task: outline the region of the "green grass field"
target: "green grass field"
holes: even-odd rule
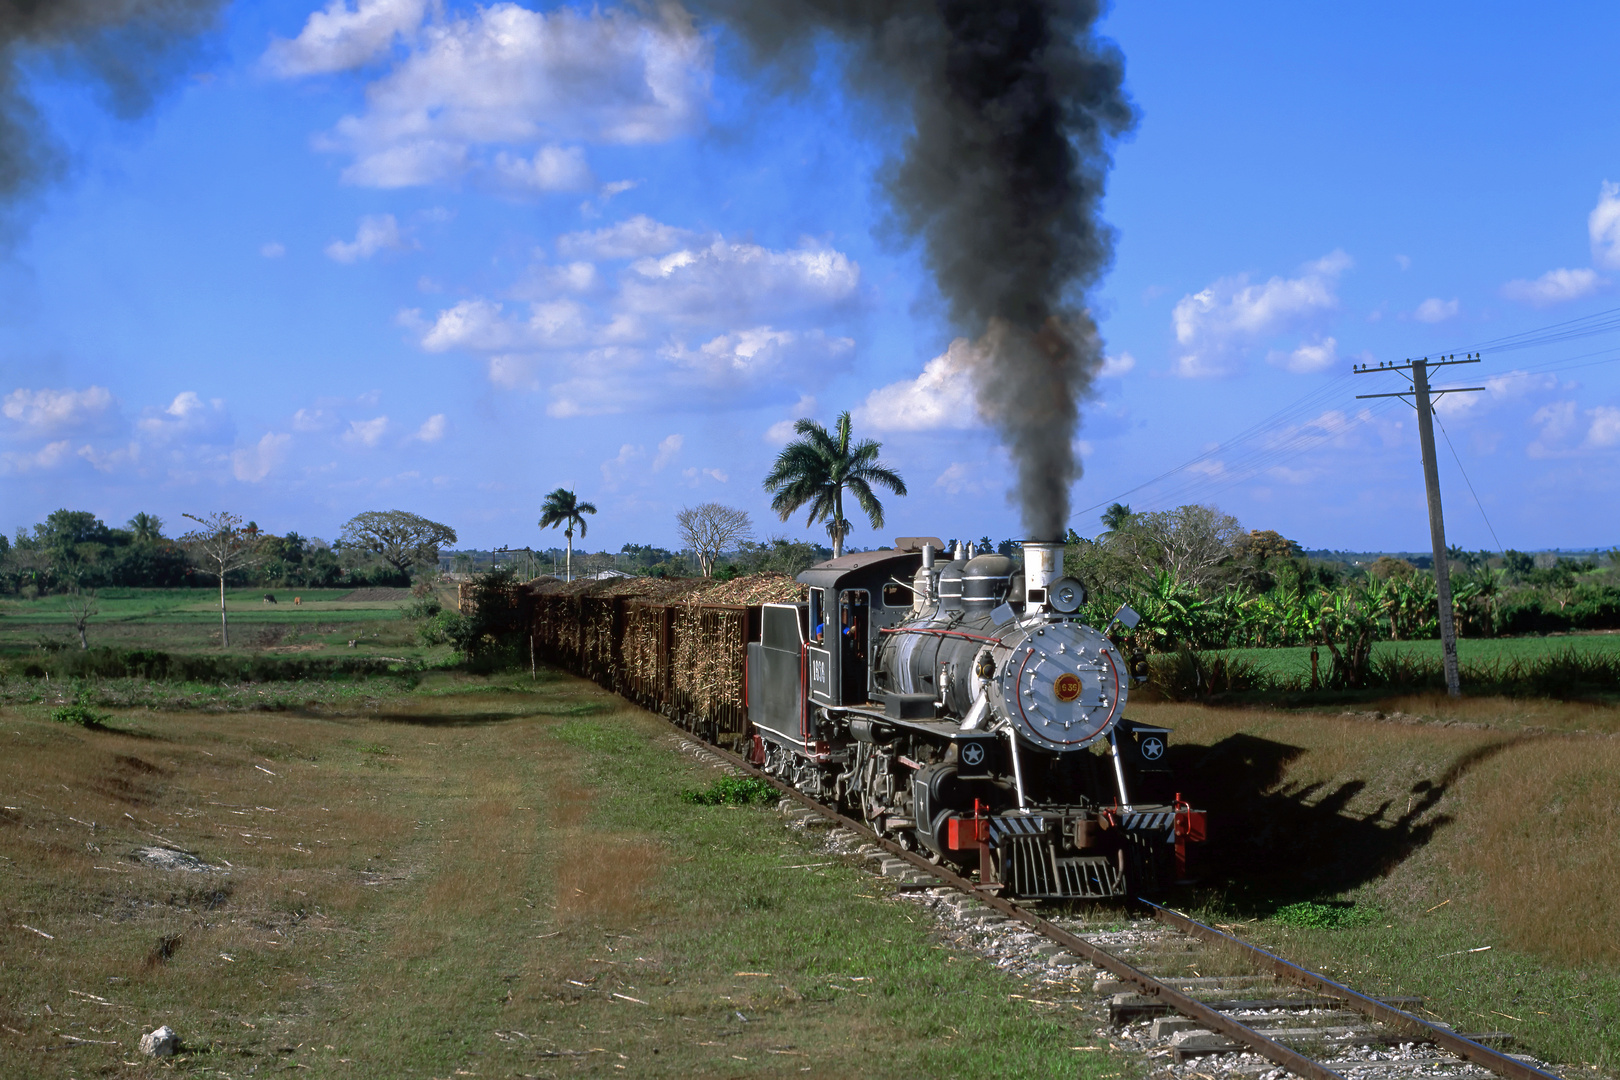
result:
[[[420,660],[432,651],[418,644],[413,630],[400,617],[401,599],[350,599],[355,590],[253,590],[227,590],[226,599],[233,653],[269,652],[359,655],[388,655]],[[91,647],[160,649],[176,652],[218,650],[220,643],[219,593],[205,589],[152,590],[140,589],[105,589],[97,594],[98,612],[89,619],[87,634]],[[27,653],[51,642],[75,649],[79,644],[67,608],[67,596],[56,595],[39,599],[0,602],[0,656]],[[276,605],[263,603],[266,591],[276,595]],[[453,606],[453,594],[440,599]]]
[[[1599,632],[1538,637],[1487,639],[1463,639],[1458,642],[1459,661],[1463,664],[1487,664],[1499,661],[1530,660],[1571,650],[1579,652],[1620,653],[1620,633],[1603,633]],[[1241,659],[1275,675],[1308,679],[1310,674],[1310,646],[1280,648],[1254,648],[1221,650],[1226,655]],[[1374,656],[1393,652],[1411,654],[1438,662],[1441,656],[1440,641],[1377,642],[1374,646]],[[1319,647],[1319,670],[1325,675],[1332,665],[1332,655],[1326,647]]]
[[[1107,1077],[1133,1074],[1079,1014],[1030,1004],[1031,988],[974,956],[944,945],[887,882],[820,852],[768,807],[695,806],[680,797],[718,774],[672,748],[670,726],[584,682],[550,674],[539,682],[463,679],[304,714],[117,713],[108,732],[53,725],[45,705],[0,708],[0,761],[0,1076],[146,1076],[159,1069],[133,1052],[140,1033],[167,1022],[190,1048],[164,1070],[226,1076],[392,1077],[625,1075],[743,1077]],[[218,871],[194,874],[139,865],[129,853],[151,843],[193,851]]]

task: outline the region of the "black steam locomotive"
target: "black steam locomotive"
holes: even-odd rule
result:
[[[901,538],[894,549],[851,554],[819,564],[801,575],[808,602],[763,606],[758,639],[747,645],[747,701],[755,762],[814,797],[835,802],[886,835],[1025,898],[1104,898],[1130,895],[1186,873],[1186,843],[1203,839],[1204,817],[1174,795],[1165,757],[1169,730],[1138,724],[1122,716],[1132,679],[1125,660],[1104,634],[1080,621],[1083,586],[1061,574],[1063,544],[1025,542],[1023,562],[959,545],[948,555],[936,538]],[[1114,618],[1134,624],[1135,614],[1123,608]]]

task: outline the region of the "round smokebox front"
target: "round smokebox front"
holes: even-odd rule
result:
[[[1050,623],[1033,630],[1012,647],[997,679],[1007,711],[1020,735],[1036,745],[1054,750],[1080,749],[1105,734],[1122,709],[1127,695],[1124,661],[1108,640],[1091,628],[1075,623]]]

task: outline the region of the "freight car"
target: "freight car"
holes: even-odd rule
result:
[[[931,538],[900,538],[892,549],[846,555],[807,569],[791,597],[732,604],[618,595],[569,595],[542,591],[534,597],[535,643],[539,653],[661,712],[706,739],[747,752],[755,763],[813,797],[836,804],[896,840],[1024,898],[1111,898],[1153,888],[1186,872],[1187,843],[1203,839],[1204,815],[1179,800],[1168,772],[1169,731],[1123,718],[1132,673],[1106,634],[1082,623],[1083,586],[1061,574],[1063,544],[1025,542],[1023,565],[1006,556],[945,546]],[[1134,614],[1122,608],[1115,619],[1134,623]]]

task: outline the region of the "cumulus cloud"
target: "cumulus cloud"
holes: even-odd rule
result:
[[[1620,270],[1620,184],[1604,180],[1600,188],[1599,201],[1589,216],[1588,221],[1592,258],[1595,265],[1609,269]]]
[[[669,435],[658,444],[658,451],[652,465],[653,472],[659,472],[672,461],[678,455],[684,444],[684,436],[678,433]]]
[[[408,52],[367,88],[367,109],[342,119],[322,144],[354,156],[343,178],[354,184],[388,188],[448,182],[470,173],[482,173],[499,183],[522,179],[530,190],[571,190],[591,186],[582,154],[562,143],[636,144],[665,141],[691,130],[701,119],[711,77],[711,45],[678,4],[638,10],[558,8],[536,12],[512,3],[498,3],[420,26],[422,6],[363,0],[358,10],[337,4],[312,16],[298,40],[273,44],[268,59],[273,70],[291,76],[358,66],[403,39]],[[541,148],[533,158],[513,152],[528,146]]]
[[[779,252],[756,245],[718,240],[706,247],[683,249],[658,258],[648,257],[635,261],[622,286],[621,301],[630,313],[690,321],[725,317],[727,321],[755,318],[766,311],[778,317],[848,300],[859,285],[859,266],[841,252],[811,244]]]
[[[1337,343],[1334,337],[1326,337],[1316,341],[1303,343],[1290,352],[1273,352],[1268,355],[1268,361],[1295,373],[1310,373],[1322,371],[1338,362]]]
[[[261,256],[267,259],[278,259],[285,255],[286,249],[284,245],[277,241],[271,241],[263,244],[260,248],[260,252]]]
[[[289,434],[268,432],[253,446],[235,450],[231,456],[233,474],[237,480],[250,483],[262,482],[284,459],[285,449],[292,439]]]
[[[1540,429],[1537,436],[1527,447],[1528,457],[1540,459],[1578,456],[1595,451],[1609,450],[1620,445],[1620,408],[1604,405],[1582,411],[1572,399],[1545,404],[1532,415],[1530,423]]]
[[[19,426],[28,434],[41,435],[82,427],[102,417],[112,404],[112,396],[106,388],[93,385],[83,390],[16,389],[7,394],[0,406],[0,414]]]
[[[325,9],[312,13],[296,39],[274,39],[264,59],[272,71],[285,77],[293,77],[337,72],[362,66],[390,48],[397,38],[412,39],[424,18],[427,0],[360,0],[353,8],[344,0],[332,0]]]
[[[447,430],[447,422],[446,417],[443,413],[430,416],[418,429],[411,438],[426,443],[432,443],[440,441],[444,436]]]
[[[539,383],[536,373],[537,363],[534,357],[515,354],[491,356],[487,365],[487,374],[492,384],[502,389],[513,390],[535,390],[539,388]]]
[[[663,255],[696,242],[697,236],[689,231],[659,222],[645,215],[636,216],[598,230],[564,234],[556,240],[559,251],[566,257],[578,257],[606,260],[638,258]]]
[[[1549,271],[1536,280],[1517,279],[1506,283],[1501,290],[1502,295],[1508,299],[1526,303],[1536,307],[1546,307],[1581,298],[1591,294],[1605,283],[1592,269],[1561,269]]]
[[[137,429],[149,440],[155,442],[180,442],[216,445],[234,441],[235,430],[221,398],[204,402],[195,391],[185,391],[178,394],[167,407],[160,411],[148,410],[137,423]]]
[[[817,401],[815,397],[810,395],[802,395],[792,408],[790,417],[779,421],[769,426],[762,437],[767,443],[779,446],[784,445],[793,439],[796,434],[794,426],[799,418],[813,416],[816,411]]]
[[[1220,279],[1199,292],[1182,297],[1173,310],[1172,319],[1177,341],[1183,351],[1173,364],[1176,374],[1186,377],[1208,377],[1231,373],[1238,355],[1244,348],[1280,333],[1317,324],[1338,307],[1337,278],[1353,261],[1340,250],[1306,265],[1298,278],[1273,277],[1263,284],[1251,284],[1246,274]]]
[[[912,431],[967,428],[979,424],[979,417],[974,400],[972,373],[977,361],[972,342],[965,338],[956,338],[944,353],[928,361],[919,376],[873,390],[855,411],[859,424],[883,431]]]
[[[370,257],[381,250],[402,250],[411,246],[392,214],[364,216],[360,219],[355,239],[351,241],[334,240],[324,249],[327,256],[335,261],[347,264]]]
[[[1129,351],[1123,351],[1116,355],[1105,355],[1103,364],[1098,371],[1099,378],[1121,377],[1135,368],[1137,360]]]
[[[421,339],[422,347],[432,352],[460,349],[483,351],[528,347],[564,347],[584,343],[590,336],[585,309],[572,300],[530,303],[526,319],[508,316],[503,304],[479,298],[463,301],[442,312]]]
[[[24,473],[37,470],[46,470],[54,468],[72,459],[73,453],[70,440],[59,440],[47,444],[35,451],[17,452],[7,452],[0,455],[0,472],[13,473]]]
[[[354,420],[349,423],[348,429],[343,436],[344,441],[351,444],[372,447],[377,445],[389,428],[389,418],[385,415],[368,420]]]
[[[594,179],[582,148],[548,145],[540,148],[531,158],[499,152],[492,163],[493,173],[504,186],[522,190],[544,192],[585,190],[593,186]]]
[[[1445,321],[1458,316],[1460,305],[1457,299],[1446,301],[1436,298],[1430,298],[1423,301],[1413,312],[1413,318],[1421,322],[1433,324]]]

